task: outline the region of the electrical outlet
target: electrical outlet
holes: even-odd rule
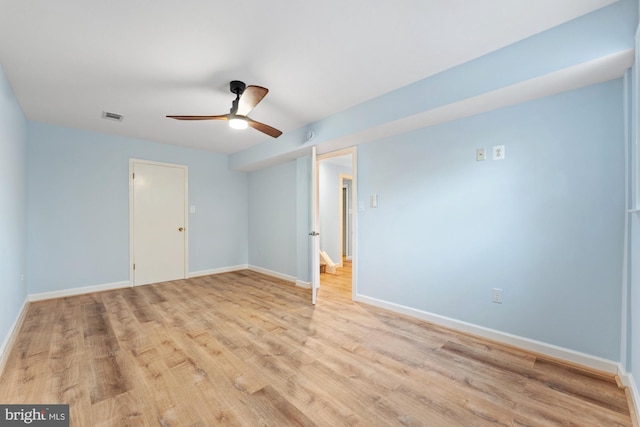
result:
[[[492,299],[493,303],[502,304],[503,301],[502,296],[502,289],[497,288],[493,288],[492,291]]]
[[[504,160],[505,158],[506,153],[505,149],[505,145],[502,145],[498,146],[493,146],[493,160]]]
[[[478,161],[482,161],[486,160],[486,155],[485,148],[477,148],[476,153],[476,160]]]

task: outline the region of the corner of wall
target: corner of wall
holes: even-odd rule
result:
[[[18,331],[20,330],[25,318],[28,309],[29,303],[29,299],[26,297],[19,312],[18,316],[12,326],[11,326],[5,339],[0,347],[0,378],[3,373],[9,356],[16,340]]]
[[[625,388],[625,392],[627,399],[631,418],[634,427],[638,427],[640,424],[640,420],[637,415],[640,414],[640,408],[638,405],[640,402],[640,395],[632,373],[626,372],[620,364],[618,372],[618,377]]]

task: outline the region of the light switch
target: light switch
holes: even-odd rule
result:
[[[194,205],[190,205],[189,211],[192,215],[193,214],[196,212],[196,206]]]
[[[377,194],[373,194],[371,197],[371,207],[373,208],[377,208],[378,206],[378,199]]]

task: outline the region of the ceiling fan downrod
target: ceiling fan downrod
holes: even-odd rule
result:
[[[236,95],[236,99],[232,101],[232,106],[230,110],[230,114],[235,115],[238,109],[238,104],[240,97],[243,93],[246,88],[245,82],[235,80],[230,82],[230,91]]]

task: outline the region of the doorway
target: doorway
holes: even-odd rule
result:
[[[188,239],[187,228],[187,183],[188,171],[186,166],[181,165],[130,159],[130,249],[131,267],[130,271],[131,283],[134,286],[186,278],[188,269],[187,244]]]
[[[356,160],[356,147],[317,156],[317,168],[318,200],[317,204],[320,239],[321,263],[320,286],[319,301],[325,292],[337,293],[349,299],[354,299],[357,294],[357,287],[355,263],[357,259],[356,236],[356,212],[357,198],[356,191],[357,187]]]

